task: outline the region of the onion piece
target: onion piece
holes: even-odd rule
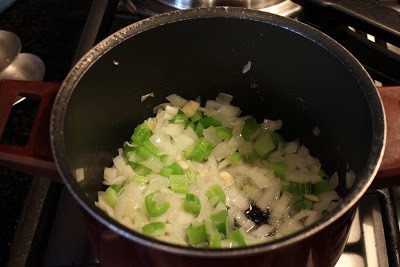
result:
[[[78,168],[75,170],[75,174],[76,180],[78,183],[83,181],[85,178],[84,169],[82,168]]]
[[[184,98],[176,94],[172,94],[166,97],[166,99],[173,105],[178,107],[182,107],[189,101]]]
[[[223,93],[219,93],[217,97],[216,96],[216,101],[222,104],[224,104],[229,105],[231,102],[233,98],[233,96],[229,94]]]
[[[287,174],[285,178],[289,181],[299,183],[315,183],[321,181],[322,179],[319,175],[315,174],[310,171],[306,169],[300,169],[302,170],[297,170],[288,174]]]
[[[282,120],[274,120],[266,119],[262,122],[261,126],[264,130],[265,129],[269,130],[273,132],[278,130],[281,129],[283,122],[282,124]]]

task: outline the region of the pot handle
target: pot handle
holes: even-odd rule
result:
[[[49,129],[50,117],[53,104],[61,83],[53,82],[48,82],[5,80],[0,81],[0,138],[2,137],[6,127],[13,106],[16,100],[20,97],[25,97],[38,104],[38,107],[31,131],[26,145],[17,145],[4,143],[2,139],[0,139],[0,165],[36,176],[47,177],[56,181],[61,181],[61,180],[52,156],[49,135]]]
[[[378,87],[378,91],[381,97],[385,111],[387,126],[387,135],[384,155],[377,176],[373,181],[372,188],[379,188],[400,185],[400,86],[393,86],[391,87]]]
[[[326,21],[330,18],[329,14],[334,15],[335,23],[339,21],[342,23],[346,23],[350,26],[355,26],[360,30],[364,31],[380,38],[394,45],[400,46],[400,17],[399,12],[374,0],[293,0],[292,1],[304,7],[305,11],[309,10],[314,14],[318,14],[318,19]],[[327,12],[323,14],[317,11]]]

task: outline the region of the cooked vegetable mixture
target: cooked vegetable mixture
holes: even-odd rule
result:
[[[208,100],[203,108],[199,101],[187,100],[175,94],[167,97],[168,102],[155,107],[156,115],[146,120],[135,128],[130,140],[119,151],[119,155],[113,158],[113,166],[104,169],[104,184],[108,186],[105,191],[98,192],[97,206],[104,210],[108,215],[128,227],[149,236],[168,242],[188,246],[216,248],[226,248],[246,246],[279,238],[299,230],[313,223],[338,204],[340,198],[334,190],[337,184],[337,172],[330,177],[324,172],[318,159],[311,156],[308,149],[297,141],[285,141],[278,132],[283,122],[265,119],[261,123],[251,116],[241,116],[241,109],[231,104],[232,96],[221,92],[214,100]]]

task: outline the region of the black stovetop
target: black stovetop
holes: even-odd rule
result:
[[[45,81],[62,81],[72,65],[76,50],[92,1],[72,0],[65,1],[59,0],[18,0],[0,15],[0,30],[10,31],[18,35],[22,42],[22,52],[33,53],[42,59],[46,67]],[[0,166],[0,213],[3,217],[0,221],[0,267],[7,262],[9,250],[19,218],[32,182],[33,177]],[[0,142],[21,145],[26,139],[31,122],[35,107],[28,103],[21,103],[13,112],[8,122],[6,131]]]

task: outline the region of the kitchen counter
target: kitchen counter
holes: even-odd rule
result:
[[[85,22],[93,1],[83,0],[18,0],[0,15],[0,29],[10,31],[18,35],[22,42],[22,52],[33,53],[42,59],[46,68],[44,81],[60,82],[65,78],[72,64],[76,50]],[[5,265],[8,261],[10,248],[23,206],[31,184],[34,177],[14,171],[0,166],[0,213],[2,217],[0,221],[0,266]],[[1,138],[1,142],[22,145],[29,132],[29,126],[32,122],[35,107],[27,103],[21,103],[15,107],[7,124],[6,130]]]

